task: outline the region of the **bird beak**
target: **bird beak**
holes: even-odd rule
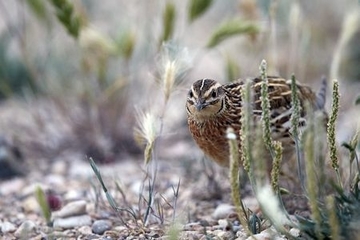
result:
[[[204,99],[198,99],[198,101],[196,101],[195,106],[197,111],[199,111],[203,109],[208,105],[206,104]]]

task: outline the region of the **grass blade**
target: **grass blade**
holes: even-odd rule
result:
[[[196,19],[204,14],[212,4],[213,2],[213,0],[191,0],[190,3],[188,13],[188,17],[190,22],[192,22]]]
[[[216,47],[218,44],[231,37],[238,35],[246,34],[249,35],[254,35],[258,33],[259,32],[259,28],[256,24],[249,22],[236,19],[234,19],[223,23],[215,30],[207,44],[207,47],[210,48]]]

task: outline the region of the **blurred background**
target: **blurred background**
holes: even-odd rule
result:
[[[259,75],[259,64],[263,58],[268,62],[268,74],[289,78],[294,73],[298,80],[316,88],[320,85],[321,76],[327,76],[331,87],[331,80],[337,78],[340,83],[342,95],[341,115],[339,119],[339,141],[347,141],[354,134],[360,120],[359,108],[354,105],[360,90],[360,13],[358,0],[322,0],[316,1],[276,0],[170,1],[76,0],[72,1],[56,0],[18,0],[10,1],[0,0],[0,136],[2,146],[8,148],[8,159],[20,159],[37,169],[42,168],[38,161],[53,162],[59,159],[84,159],[91,156],[97,163],[110,163],[127,159],[143,161],[144,136],[134,137],[134,128],[141,127],[143,117],[148,113],[160,121],[155,125],[162,140],[157,145],[159,157],[171,162],[201,158],[202,154],[194,144],[188,133],[184,107],[187,90],[196,79],[212,78],[224,83],[240,78]],[[168,67],[172,67],[173,79],[167,83]],[[10,165],[22,165],[7,159]]]

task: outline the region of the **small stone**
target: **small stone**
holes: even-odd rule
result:
[[[49,186],[62,186],[66,185],[65,183],[66,181],[64,176],[55,174],[51,174],[47,176],[46,176],[44,180]]]
[[[238,240],[242,239],[246,239],[248,235],[247,234],[244,229],[241,229],[241,231],[237,231],[236,234],[237,239],[240,239]]]
[[[94,214],[98,211],[97,208],[97,204],[96,206],[95,202],[96,201],[87,203],[86,209],[87,211],[87,213]]]
[[[53,215],[53,219],[60,218],[65,218],[71,216],[75,216],[82,215],[86,213],[86,201],[82,200],[78,200],[80,201],[71,202],[66,205],[61,209],[59,211],[53,212],[52,217]]]
[[[125,226],[121,225],[117,226],[115,226],[114,229],[114,231],[120,232],[129,230],[129,228]]]
[[[245,240],[252,240],[253,238],[254,237],[259,240],[268,240],[272,239],[277,240],[281,240],[285,238],[280,237],[276,230],[272,228],[268,228],[261,232],[261,233],[253,235],[253,237],[249,237]]]
[[[217,229],[213,231],[212,234],[218,236],[222,235],[224,232],[223,230]],[[210,231],[207,231],[207,233],[210,233]]]
[[[21,190],[26,184],[25,180],[22,178],[15,178],[7,181],[1,182],[0,183],[0,194],[5,196],[13,193],[17,193],[21,191]]]
[[[14,232],[16,230],[16,226],[10,222],[6,221],[1,223],[0,221],[0,229],[2,233]]]
[[[232,229],[233,232],[237,232],[241,230],[242,228],[242,227],[238,225],[234,225],[233,224]]]
[[[14,235],[19,238],[21,237],[28,236],[32,236],[35,232],[36,228],[36,224],[33,221],[27,220],[23,222],[15,232]]]
[[[231,232],[227,231],[223,231],[217,230],[218,231],[214,231],[214,234],[221,239],[232,239],[234,236],[235,235]]]
[[[82,178],[91,176],[94,174],[91,168],[90,166],[89,168],[89,163],[85,161],[78,161],[78,159],[74,161],[69,161],[70,164],[67,171],[68,171],[68,175],[71,177],[78,178]],[[81,157],[78,158],[81,159]]]
[[[225,219],[221,219],[217,221],[219,222],[218,223],[221,228],[221,229],[226,230],[227,230],[227,229],[229,226],[229,222]]]
[[[120,239],[120,235],[123,235],[121,234],[117,231],[112,231],[112,230],[110,231],[106,231],[104,235],[105,235],[104,237],[111,239]]]
[[[296,237],[300,237],[300,230],[296,228],[291,228],[289,232],[292,236]]]
[[[92,222],[91,219],[91,217],[87,215],[82,215],[80,216],[76,216],[65,218],[57,218],[55,219],[53,224],[54,228],[59,228],[68,229],[83,226],[90,226]]]
[[[70,201],[74,201],[84,198],[84,194],[83,192],[76,189],[70,189],[64,196],[64,200],[69,202]]]
[[[24,211],[26,213],[38,212],[40,208],[39,209],[39,204],[34,195],[30,195],[32,196],[27,197],[21,204]]]
[[[96,234],[101,235],[106,231],[111,229],[112,227],[112,223],[110,221],[104,220],[98,220],[94,222],[92,226],[92,232]]]
[[[219,219],[223,219],[227,218],[227,216],[233,212],[234,212],[234,206],[227,204],[221,204],[217,206],[217,207],[213,213],[213,218],[218,220]]]
[[[88,236],[86,235],[90,235],[92,234],[92,230],[90,226],[82,226],[78,229],[79,233],[81,233],[83,235]]]
[[[59,161],[55,161],[52,166],[52,172],[55,174],[61,175],[65,175],[67,171],[68,167],[66,162],[63,160],[57,160]]]
[[[263,232],[262,233],[256,234],[251,237],[246,238],[246,240],[251,240],[255,238],[255,239],[260,240],[269,240],[274,239],[274,236],[270,235],[269,233]]]
[[[24,198],[26,197],[33,196],[36,189],[40,187],[45,193],[48,189],[49,191],[49,186],[46,185],[42,183],[36,182],[34,182],[34,183],[26,185],[21,191],[20,194],[20,196]]]

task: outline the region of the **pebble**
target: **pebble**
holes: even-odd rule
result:
[[[38,212],[39,212],[39,204],[34,195],[32,195],[28,197],[21,203],[22,207],[23,208],[25,213]]]
[[[91,219],[92,218],[88,215],[82,215],[80,216],[76,216],[65,218],[57,218],[55,219],[53,224],[54,228],[59,228],[68,229],[83,226],[90,226],[92,222]]]
[[[82,215],[86,214],[86,201],[82,200],[78,200],[80,201],[71,202],[66,205],[61,209],[59,211],[53,212],[52,217],[54,218],[52,219],[61,218],[66,218],[66,217]]]
[[[106,239],[120,239],[121,234],[117,231],[112,231],[113,230],[109,231],[106,231],[105,234]]]
[[[248,238],[247,237],[247,232],[246,234],[245,230],[240,230],[242,231],[238,231],[237,230],[236,235],[237,238],[235,239],[240,240]]]
[[[94,173],[92,169],[91,168],[89,163],[85,161],[79,161],[78,159],[84,158],[82,156],[77,159],[78,160],[72,161],[70,162],[70,166],[67,168],[69,169],[68,172],[69,176],[75,178],[86,178],[90,176],[94,176]]]
[[[21,191],[21,190],[26,184],[26,182],[21,178],[15,178],[10,180],[2,182],[2,184],[0,181],[0,194],[3,195],[8,195],[13,193],[17,193]]]
[[[14,235],[19,238],[22,237],[27,236],[32,236],[36,231],[36,225],[33,221],[27,220],[23,222],[15,232]]]
[[[26,197],[33,196],[37,188],[40,187],[45,193],[48,189],[49,191],[49,186],[46,185],[42,183],[36,182],[35,183],[29,184],[25,186],[24,187],[21,191],[20,194],[22,197]]]
[[[300,237],[300,230],[296,228],[291,228],[289,232],[292,236],[296,237]]]
[[[281,237],[276,231],[274,228],[269,228],[265,230],[258,234],[256,234],[247,238],[246,240],[253,240],[254,238],[258,240],[268,240],[272,239],[277,240],[285,240],[286,238]]]
[[[65,180],[64,176],[54,174],[50,174],[52,175],[49,175],[45,177],[45,181],[48,185],[53,186],[61,187],[62,186],[66,186],[65,182],[67,181]]]
[[[92,232],[96,234],[101,235],[106,231],[111,229],[112,227],[112,223],[110,221],[104,220],[98,220],[94,222],[92,226]]]
[[[52,168],[52,172],[55,174],[63,175],[67,175],[66,174],[68,168],[67,163],[63,160],[57,160],[59,161],[54,161]]]
[[[82,226],[78,229],[79,233],[81,233],[83,235],[90,235],[92,234],[92,230],[90,226]]]
[[[224,231],[216,230],[218,231],[214,231],[214,235],[215,235],[221,239],[231,239],[235,236],[234,235],[232,232],[228,231]]]
[[[6,221],[1,223],[0,221],[0,229],[2,233],[14,232],[16,230],[16,226],[10,222]]]
[[[221,228],[221,229],[225,230],[229,230],[227,229],[231,228],[231,226],[229,222],[225,219],[222,219],[218,220],[218,223]]]
[[[217,206],[217,207],[214,211],[212,217],[217,220],[222,219],[228,218],[226,217],[235,211],[235,210],[234,206],[227,204],[221,204]]]
[[[69,192],[68,190],[64,196],[64,201],[74,201],[84,198],[84,194],[83,192],[78,190],[79,189],[70,189]]]

